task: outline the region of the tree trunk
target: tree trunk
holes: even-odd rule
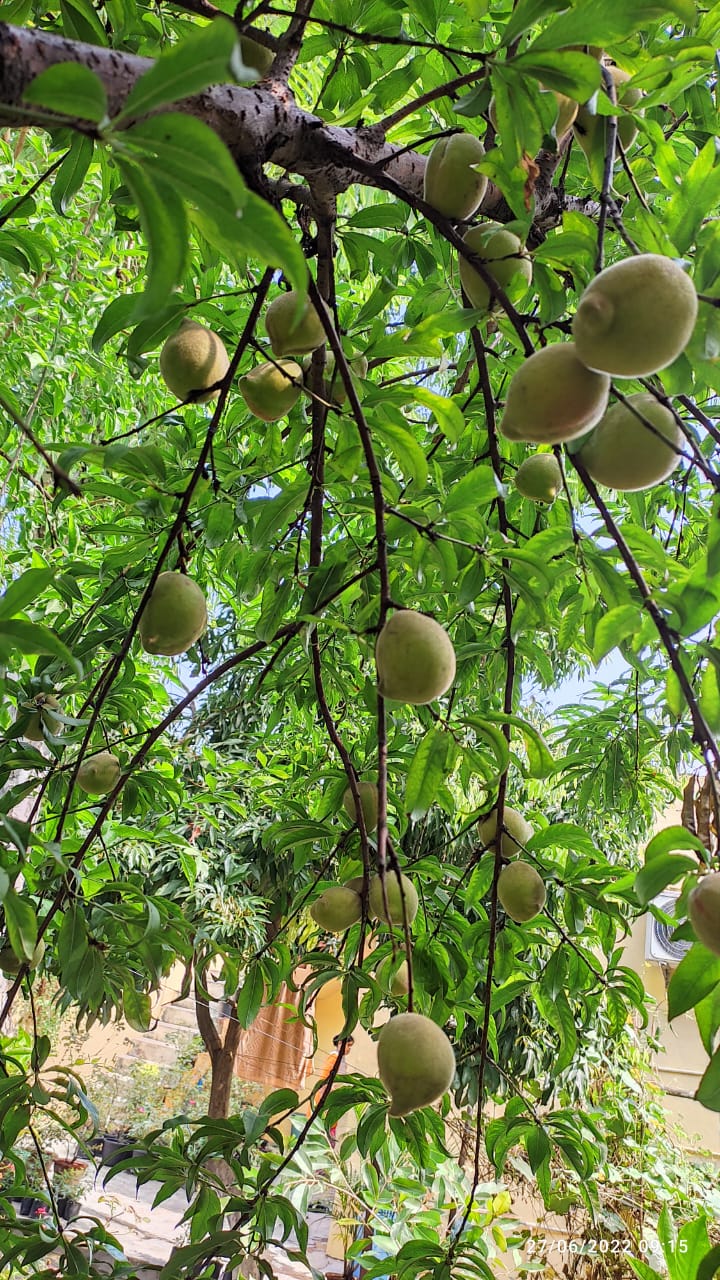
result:
[[[209,1050],[211,1062],[211,1088],[208,1109],[208,1117],[224,1119],[229,1116],[236,1054],[242,1029],[236,1018],[231,1017],[226,1026],[224,1039],[220,1048],[214,1053]]]

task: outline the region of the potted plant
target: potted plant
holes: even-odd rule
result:
[[[76,1217],[80,1211],[83,1193],[89,1184],[89,1165],[84,1161],[74,1160],[54,1159],[52,1185],[59,1217],[67,1221]]]
[[[27,1193],[21,1198],[19,1210],[21,1215],[28,1217],[45,1217],[49,1212],[45,1176],[42,1163],[39,1156],[35,1150],[23,1151],[24,1171],[24,1183],[23,1190]]]

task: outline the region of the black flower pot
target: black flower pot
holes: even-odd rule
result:
[[[67,1222],[77,1217],[81,1208],[81,1202],[70,1196],[60,1196],[56,1200],[58,1216]]]
[[[30,1196],[23,1198],[20,1204],[20,1215],[33,1218],[47,1215],[48,1211],[48,1207],[45,1201],[39,1198]]]
[[[126,1135],[114,1135],[104,1134],[103,1138],[101,1156],[101,1164],[111,1167],[130,1154],[132,1147],[131,1139]]]

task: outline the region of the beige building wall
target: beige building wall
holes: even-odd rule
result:
[[[668,1023],[667,988],[675,968],[646,959],[646,936],[653,917],[649,914],[636,921],[625,947],[623,962],[640,976],[647,991],[655,1003],[651,1008],[649,1030],[659,1038],[662,1047],[655,1060],[659,1084],[665,1091],[665,1107],[671,1118],[676,1121],[683,1133],[683,1143],[689,1151],[707,1150],[720,1161],[720,1114],[708,1110],[692,1098],[709,1061],[702,1042],[692,1010]],[[668,827],[682,824],[682,808],[680,800],[669,808],[656,823],[656,832]]]

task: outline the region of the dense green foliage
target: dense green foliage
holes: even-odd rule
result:
[[[720,244],[716,64],[718,8],[619,0],[416,0],[259,7],[256,32],[270,32],[279,70],[251,94],[231,150],[202,96],[189,113],[176,105],[218,83],[247,82],[233,23],[200,4],[9,0],[1,17],[29,29],[159,60],[143,78],[129,67],[122,111],[108,73],[82,49],[16,92],[14,49],[0,27],[0,155],[7,198],[0,208],[2,502],[0,891],[4,942],[18,961],[4,1013],[43,976],[85,1026],[122,1018],[141,1031],[149,1026],[152,995],[178,960],[202,995],[210,968],[220,973],[244,1028],[303,963],[306,1017],[325,983],[341,981],[346,1034],[409,1001],[390,999],[372,976],[378,958],[410,942],[385,930],[371,956],[368,912],[342,936],[321,935],[304,908],[329,884],[401,865],[421,895],[412,933],[410,1006],[446,1028],[457,1053],[453,1100],[469,1126],[462,1146],[475,1174],[446,1173],[452,1146],[451,1102],[392,1121],[377,1078],[347,1075],[314,1108],[327,1127],[355,1108],[356,1131],[347,1148],[365,1162],[356,1201],[401,1204],[399,1188],[377,1191],[378,1170],[411,1169],[395,1271],[489,1276],[505,1204],[499,1183],[479,1183],[485,1159],[499,1179],[510,1159],[546,1205],[640,1242],[643,1223],[611,1213],[601,1185],[633,1123],[619,1084],[605,1105],[598,1083],[625,1053],[628,1018],[645,1019],[645,992],[619,945],[631,922],[670,883],[679,887],[678,921],[700,867],[716,865],[720,807],[714,782],[696,831],[674,827],[651,840],[639,876],[637,850],[687,773],[718,772],[720,731],[718,381]],[[533,450],[498,431],[510,379],[533,350],[568,340],[578,296],[602,266],[640,251],[681,260],[702,299],[691,343],[667,369],[612,391],[668,397],[682,430],[682,458],[667,481],[640,492],[600,491],[562,446],[563,490],[547,508],[519,495],[512,475]],[[189,1248],[173,1260],[176,1271],[217,1255],[237,1260],[294,1229],[303,1248],[303,1142],[324,1143],[310,1121],[291,1143],[275,1122],[303,1105],[286,1089],[253,1111],[166,1126],[135,1167],[196,1197]],[[462,305],[456,225],[427,206],[407,153],[425,156],[438,135],[461,127],[484,139],[489,187],[479,214],[507,222],[533,255],[533,283],[488,314]],[[304,393],[286,416],[268,423],[249,413],[236,380],[271,353],[261,316],[288,285],[304,292],[329,304],[328,336],[346,397],[324,383],[322,347],[307,362]],[[54,1067],[49,1037],[14,1037],[6,1024],[0,1106],[3,1155],[21,1166],[43,1113],[63,1102],[65,1122],[86,1137],[94,1109],[75,1073]],[[373,647],[380,626],[399,606],[428,613],[449,632],[458,662],[452,690],[425,706],[378,699]],[[140,615],[159,572],[186,571],[207,596],[210,626],[180,659],[149,656],[137,637]],[[542,873],[546,910],[516,926],[496,902],[502,852],[477,840],[477,818],[507,801],[535,830],[522,855]],[[233,362],[216,401],[178,405],[159,375],[159,350],[185,314],[219,334]],[[694,1007],[709,1063],[698,1097],[720,1112],[720,960],[696,941],[670,983],[671,1017]],[[633,113],[638,136],[615,156],[615,125],[595,129],[593,145],[555,134],[556,89],[613,122],[598,45],[645,95]],[[84,1245],[6,1222],[1,1235],[7,1264],[41,1266],[55,1248],[66,1271],[94,1273]],[[360,778],[380,782],[380,826],[370,838],[349,823],[341,797]],[[106,798],[73,785],[83,756],[107,749],[123,772]],[[273,98],[289,114],[255,153],[250,144]],[[302,121],[296,106],[348,131],[342,138]],[[367,158],[385,134],[399,160]],[[697,1261],[710,1249],[702,1222],[692,1239]],[[685,1191],[675,1207],[684,1222],[699,1210]],[[30,719],[52,694],[41,734]]]

